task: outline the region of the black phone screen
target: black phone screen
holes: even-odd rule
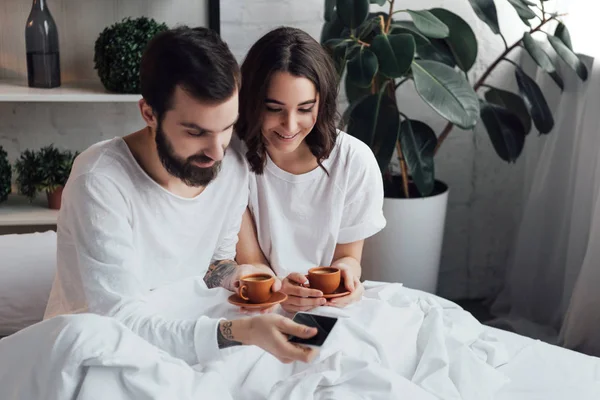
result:
[[[337,318],[316,315],[299,312],[293,317],[293,321],[299,324],[317,328],[318,332],[314,337],[307,339],[299,338],[294,336],[290,336],[289,342],[315,346],[321,346],[325,341],[337,321]]]

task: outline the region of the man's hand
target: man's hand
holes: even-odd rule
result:
[[[342,263],[340,263],[333,266],[340,268],[342,281],[345,287],[350,293],[348,295],[331,299],[328,303],[328,305],[341,308],[358,301],[361,299],[364,292],[364,288],[358,276],[355,275],[352,268]]]
[[[287,295],[288,299],[284,302],[282,304],[283,309],[289,312],[307,311],[326,304],[326,299],[322,297],[323,293],[319,290],[307,288],[308,281],[305,275],[298,273],[291,273],[283,280],[282,284],[281,291]]]
[[[255,345],[270,353],[284,363],[290,363],[295,361],[310,362],[315,358],[318,352],[316,349],[288,342],[288,334],[302,338],[309,338],[317,335],[317,329],[298,324],[287,318],[274,314],[268,314],[245,319],[230,321],[220,321],[218,336],[225,339],[219,339],[220,348],[241,344],[248,345]]]

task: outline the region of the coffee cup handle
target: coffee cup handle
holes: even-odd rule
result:
[[[238,295],[244,300],[248,301],[249,299],[249,297],[247,295],[247,291],[248,287],[246,284],[242,284],[239,288]],[[246,291],[246,294],[243,293]]]

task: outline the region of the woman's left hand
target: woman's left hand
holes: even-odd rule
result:
[[[358,276],[356,276],[350,268],[344,265],[336,265],[337,268],[340,268],[341,272],[341,278],[346,288],[350,293],[348,295],[332,299],[328,301],[327,305],[342,308],[360,300],[364,292],[364,288]]]

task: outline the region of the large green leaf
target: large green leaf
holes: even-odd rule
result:
[[[529,20],[535,18],[536,14],[529,8],[527,4],[524,3],[520,0],[507,0],[514,8],[521,19],[526,25],[531,26]]]
[[[450,28],[450,33],[448,37],[444,39],[449,46],[459,67],[464,71],[468,71],[474,64],[476,60],[478,51],[478,45],[476,37],[470,26],[459,16],[445,9],[437,8],[430,11]]]
[[[513,113],[505,108],[489,103],[482,101],[481,108],[481,118],[487,131],[496,152],[502,160],[509,162],[515,162],[523,150],[525,141],[525,129],[522,124],[520,119]]]
[[[410,67],[413,60],[416,46],[413,36],[409,34],[396,34],[392,35],[380,34],[374,38],[369,49],[376,54],[379,64],[379,70],[381,74],[389,78],[398,78],[404,75]]]
[[[452,52],[450,48],[447,43],[443,40],[437,39],[432,39],[431,43],[422,45],[417,47],[417,54],[421,59],[428,60],[437,61],[445,64],[453,68],[456,66],[456,61]]]
[[[437,139],[435,133],[429,126],[424,123],[419,121],[406,119],[401,123],[400,130],[400,140],[402,152],[405,161],[409,172],[418,190],[423,197],[430,195],[434,188],[435,183],[434,162],[434,154],[437,143]]]
[[[340,38],[342,37],[342,33],[345,27],[344,26],[336,15],[333,15],[332,20],[324,23],[321,31],[321,35],[320,40],[321,44],[324,44],[330,40]]]
[[[473,9],[478,17],[488,25],[494,34],[499,34],[500,32],[496,6],[495,5],[494,0],[469,0]]]
[[[348,133],[356,137],[368,145],[372,148],[382,171],[386,169],[392,156],[398,133],[400,123],[398,110],[394,101],[385,95],[385,91],[381,91],[380,93],[368,96],[354,107],[350,115],[348,127]]]
[[[377,5],[382,6],[386,4],[387,2],[387,0],[370,0],[370,3],[373,4],[379,4]]]
[[[447,38],[450,32],[448,26],[429,11],[425,10],[413,11],[415,10],[407,10],[411,17],[417,29],[425,35],[425,36],[433,38]]]
[[[328,22],[330,22],[335,14],[335,9],[336,1],[338,0],[325,0],[324,11],[324,20]]]
[[[487,102],[497,105],[510,111],[516,115],[520,120],[526,135],[530,132],[532,125],[532,121],[526,106],[522,98],[518,95],[511,92],[495,88],[492,88],[485,93],[485,98]]]
[[[338,17],[345,26],[351,29],[355,29],[361,25],[366,20],[369,13],[369,0],[337,0],[336,7]]]
[[[370,86],[374,77],[378,71],[378,61],[376,55],[366,47],[361,47],[356,55],[347,62],[347,72],[354,85],[365,88]]]
[[[524,46],[527,51],[538,65],[541,68],[549,74],[562,91],[564,89],[564,85],[563,81],[561,77],[558,73],[553,62],[537,41],[533,38],[529,32],[525,32],[523,38],[523,42]]]
[[[535,81],[523,72],[521,68],[517,67],[515,72],[518,86],[521,95],[536,127],[541,134],[545,134],[550,132],[554,125],[553,117],[551,111],[541,90]]]
[[[567,47],[561,39],[552,36],[548,36],[548,40],[557,53],[577,74],[583,81],[586,81],[588,77],[588,71],[585,65],[575,53]]]
[[[345,82],[345,89],[348,100],[351,104],[355,102],[359,99],[371,93],[370,87],[365,88],[356,86],[348,75],[346,75]]]
[[[438,62],[425,60],[414,60],[412,67],[413,75],[417,92],[426,103],[447,120],[464,129],[470,129],[475,126],[479,115],[479,101],[475,93],[463,74],[458,72],[446,65]]]
[[[573,50],[570,34],[567,28],[563,23],[559,23],[555,31],[554,36],[558,37],[570,50]]]
[[[412,21],[396,21],[391,24],[390,31],[391,34],[397,34],[402,33],[407,34],[411,34],[413,37],[417,46],[431,43],[429,38],[428,38],[420,32]]]

